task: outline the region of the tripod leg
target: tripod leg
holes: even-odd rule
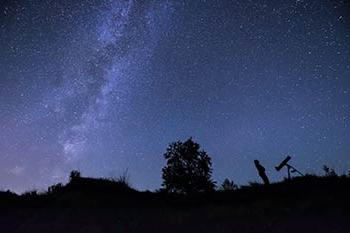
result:
[[[290,180],[291,179],[290,168],[289,166],[287,172],[288,170],[288,180]]]

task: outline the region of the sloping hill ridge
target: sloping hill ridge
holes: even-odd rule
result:
[[[299,232],[325,233],[336,232],[346,233],[350,232],[350,178],[345,176],[324,177],[307,176],[265,186],[255,184],[228,192],[219,192],[186,195],[146,192],[139,192],[122,183],[104,179],[76,178],[66,185],[52,192],[38,195],[34,193],[19,196],[10,192],[0,192],[0,232],[9,233],[34,233],[38,232],[53,233],[84,233],[155,232],[169,233],[188,232],[194,233],[199,232],[270,232]]]

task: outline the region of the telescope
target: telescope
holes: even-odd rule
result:
[[[278,172],[279,171],[284,167],[288,167],[287,168],[288,179],[291,179],[291,173],[297,173],[302,176],[304,175],[294,167],[291,165],[287,163],[291,160],[291,156],[287,156],[278,166],[275,166],[275,168]]]
[[[287,165],[288,161],[292,158],[289,156],[287,156],[286,159],[285,159],[280,163],[281,164],[277,166],[274,168],[278,171],[280,171],[283,167]]]

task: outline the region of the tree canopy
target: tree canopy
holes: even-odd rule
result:
[[[196,143],[191,138],[184,142],[177,141],[170,144],[165,152],[164,157],[167,161],[167,165],[162,169],[163,189],[168,192],[183,193],[188,193],[210,191],[214,189],[215,185],[211,179],[212,169],[211,157],[204,151],[200,149],[200,145]]]

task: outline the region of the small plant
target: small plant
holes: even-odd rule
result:
[[[38,196],[38,191],[36,190],[30,190],[32,191],[27,191],[22,194],[23,197],[34,197]]]
[[[112,179],[114,181],[125,187],[130,188],[131,188],[130,181],[129,182],[130,178],[130,177],[128,173],[128,172],[127,168],[123,173],[123,174],[116,178]]]
[[[336,172],[335,173],[334,169],[331,168],[325,165],[324,164],[323,169],[325,173],[325,176],[329,177],[333,177],[338,176]]]
[[[48,189],[48,193],[50,194],[57,193],[61,191],[63,187],[62,183],[58,183],[58,184],[50,186]]]
[[[226,178],[221,185],[220,189],[224,191],[232,191],[238,189],[238,186],[236,184],[235,185],[233,181]]]
[[[70,181],[78,179],[81,177],[81,173],[77,170],[73,170],[72,172],[71,170],[70,177]]]

